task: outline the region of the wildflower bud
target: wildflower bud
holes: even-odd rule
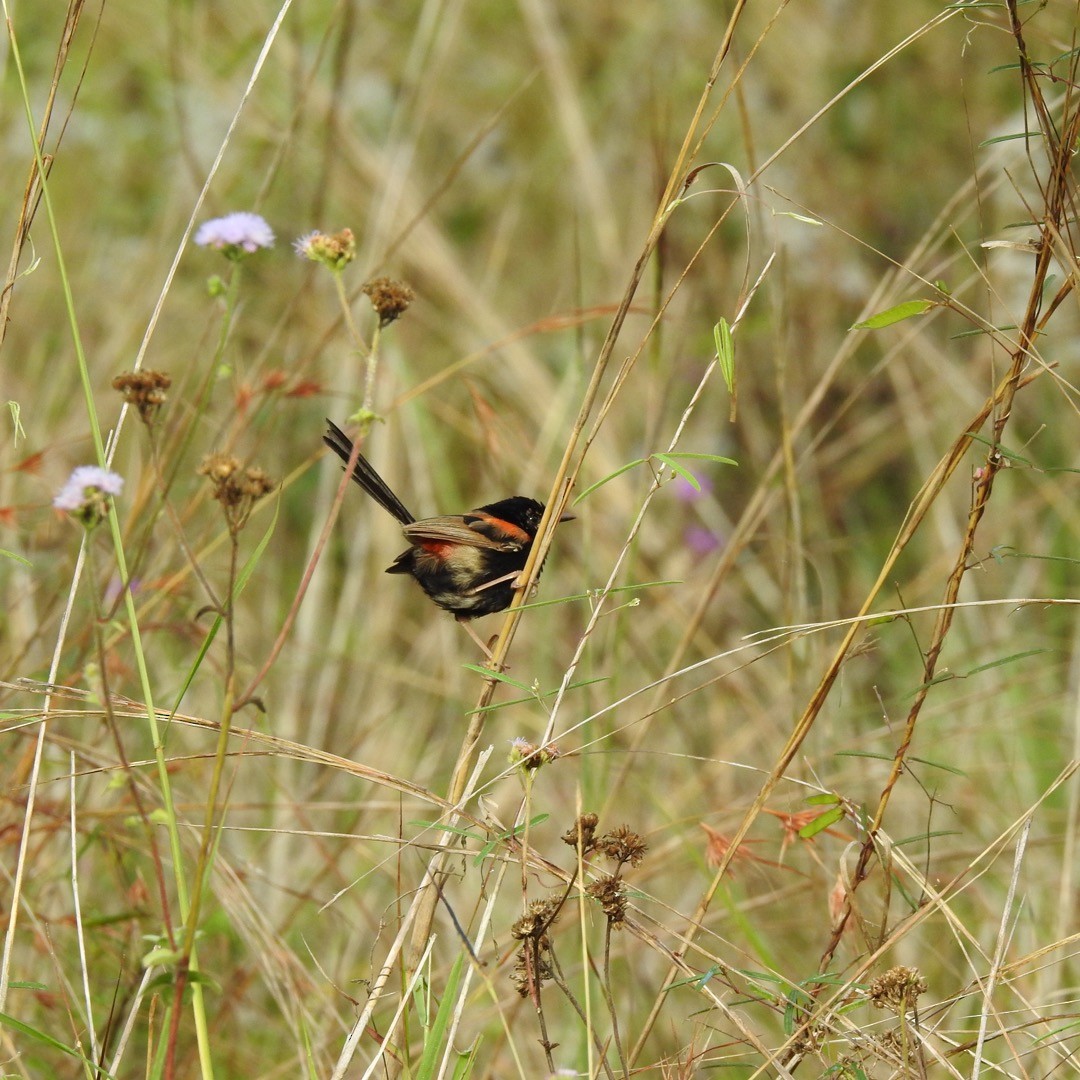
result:
[[[547,764],[551,763],[559,757],[558,747],[552,742],[539,748],[522,737],[518,737],[511,741],[511,750],[508,758],[511,764],[517,765],[526,771],[534,771]]]
[[[335,234],[326,234],[315,230],[296,240],[293,245],[297,255],[310,261],[320,263],[336,273],[340,273],[356,256],[356,241],[351,229],[346,228]]]

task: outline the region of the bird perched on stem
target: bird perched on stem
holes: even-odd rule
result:
[[[410,574],[434,603],[453,614],[490,659],[491,651],[468,624],[468,620],[505,609],[510,605],[544,511],[544,505],[531,498],[515,495],[461,514],[419,519],[414,517],[361,453],[357,453],[351,477],[363,490],[400,523],[410,546],[386,569],[387,573]],[[322,440],[347,465],[354,454],[354,444],[334,422],[327,420],[328,429]],[[563,514],[559,521],[573,520],[573,514]]]

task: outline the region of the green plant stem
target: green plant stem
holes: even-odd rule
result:
[[[223,614],[226,630],[225,690],[213,769],[205,807],[202,837],[194,875],[192,901],[185,924],[181,958],[176,981],[177,998],[181,997],[191,967],[188,959],[194,955],[201,910],[221,823],[218,819],[217,806],[228,748],[232,719],[235,712],[235,594],[239,553],[238,523],[230,522],[230,557],[228,582]],[[175,1039],[169,1050],[169,1076],[176,1048]]]

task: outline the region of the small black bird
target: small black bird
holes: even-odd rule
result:
[[[401,524],[410,547],[396,558],[386,573],[411,574],[432,601],[453,614],[490,657],[490,652],[466,620],[503,610],[511,604],[517,580],[526,563],[545,506],[524,496],[513,496],[462,514],[416,520],[361,453],[353,468],[352,479]],[[347,464],[353,452],[353,442],[331,420],[322,441]],[[559,520],[573,520],[573,515],[565,514]]]

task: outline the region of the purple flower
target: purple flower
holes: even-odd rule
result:
[[[68,512],[88,529],[92,529],[107,516],[110,497],[121,495],[124,482],[122,476],[97,466],[80,466],[75,468],[66,483],[53,500],[54,509]]]
[[[684,541],[688,549],[697,556],[704,556],[717,549],[721,542],[719,537],[711,531],[701,526],[691,526],[684,532]]]
[[[54,508],[66,511],[79,511],[97,494],[117,496],[121,494],[124,482],[123,478],[119,475],[97,466],[80,466],[75,468],[64,486],[53,500]]]
[[[264,218],[257,214],[249,212],[236,212],[204,222],[196,232],[194,240],[196,245],[221,250],[231,258],[237,258],[244,254],[251,254],[262,248],[271,248],[275,241],[274,233]]]
[[[674,481],[675,495],[680,501],[691,503],[703,498],[712,493],[713,487],[712,483],[707,477],[695,476],[699,486],[697,489],[684,476],[677,476]]]

